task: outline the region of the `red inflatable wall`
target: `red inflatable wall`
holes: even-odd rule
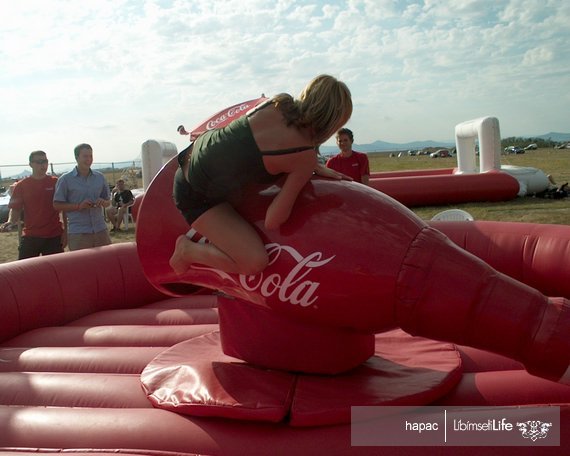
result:
[[[437,169],[435,170],[428,170],[393,172],[376,172],[371,174],[369,185],[374,188],[387,194],[408,207],[431,205],[442,205],[482,201],[496,202],[514,199],[519,191],[519,182],[509,174],[499,171],[490,171],[485,173],[465,174],[455,174],[456,169]]]

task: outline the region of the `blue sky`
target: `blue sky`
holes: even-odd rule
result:
[[[502,136],[533,136],[555,131],[570,132],[570,2],[558,0],[408,0],[297,1],[289,0],[96,0],[0,0],[0,165],[26,163],[30,151],[43,148],[53,162],[73,161],[73,146],[84,141],[94,146],[94,159],[100,162],[128,160],[138,156],[142,143],[150,138],[173,142],[180,150],[188,141],[175,131],[180,123],[191,129],[211,114],[227,106],[265,94],[288,92],[295,94],[316,74],[329,73],[346,82],[353,93],[354,114],[347,126],[355,132],[355,142],[434,140],[453,140],[455,124],[486,115],[498,117]]]

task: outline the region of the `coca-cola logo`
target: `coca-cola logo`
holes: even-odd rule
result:
[[[269,266],[275,263],[285,251],[297,262],[286,275],[275,272],[266,275],[265,271],[255,275],[239,275],[239,284],[247,291],[257,291],[264,297],[276,296],[282,302],[286,302],[303,307],[311,306],[318,298],[317,291],[321,283],[305,279],[313,269],[323,266],[332,260],[334,256],[324,259],[322,252],[314,252],[304,257],[292,247],[273,243],[265,245],[269,258]]]
[[[250,105],[246,103],[229,108],[227,111],[216,118],[207,122],[206,127],[207,131],[218,127],[219,125],[236,116],[238,116],[245,111],[247,111]]]
[[[292,247],[275,243],[265,244],[269,259],[268,268],[256,275],[239,275],[237,281],[230,275],[217,269],[201,267],[193,267],[197,269],[212,271],[223,279],[228,280],[248,292],[258,293],[266,298],[274,296],[281,302],[307,307],[315,303],[318,299],[318,290],[321,283],[310,279],[310,273],[315,269],[325,265],[335,258],[335,255],[325,258],[322,252],[313,252],[304,256]],[[290,270],[281,272],[269,272],[270,266],[276,263],[284,255],[289,255],[294,261],[294,265]]]

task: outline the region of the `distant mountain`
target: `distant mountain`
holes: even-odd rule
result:
[[[31,175],[32,174],[31,171],[27,170],[25,170],[20,173],[19,174],[7,177],[9,179],[22,179]]]
[[[417,150],[429,147],[442,148],[446,148],[455,147],[455,143],[451,141],[447,142],[447,141],[438,142],[429,140],[430,141],[417,141],[405,143],[391,143],[377,140],[372,143],[366,144],[353,144],[353,149],[362,152],[383,152],[409,150]],[[322,155],[331,155],[338,152],[338,148],[335,146],[323,146],[319,149]]]
[[[455,141],[441,141],[441,142],[429,140],[423,141],[417,141],[405,143],[391,143],[378,140],[368,144],[353,144],[353,149],[362,152],[383,152],[394,151],[417,150],[428,148],[450,148],[455,147]],[[570,133],[562,133],[552,132],[543,135],[528,137],[553,141],[562,143],[570,141]],[[335,146],[321,146],[320,151],[322,155],[332,155],[338,153],[338,148]]]
[[[570,140],[570,133],[563,133],[552,132],[539,136],[535,137],[539,139],[550,140],[557,142],[569,142]]]

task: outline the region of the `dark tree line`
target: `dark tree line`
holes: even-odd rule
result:
[[[536,138],[513,137],[509,137],[501,140],[501,146],[504,148],[510,146],[520,147],[524,148],[530,144],[536,144],[538,148],[554,148],[559,142],[548,139]]]

